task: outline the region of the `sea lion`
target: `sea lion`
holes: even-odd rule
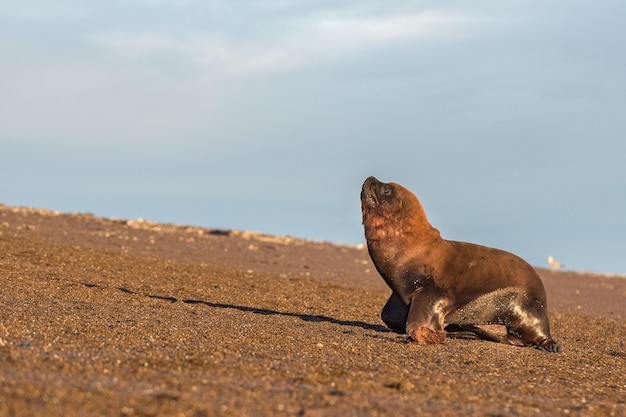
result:
[[[429,222],[418,198],[410,191],[396,183],[383,183],[370,176],[363,184],[361,195],[363,223],[369,253],[378,271],[393,292],[382,311],[381,318],[389,328],[408,333],[411,338],[421,344],[437,344],[445,342],[445,324],[450,328],[478,331],[477,324],[501,324],[506,326],[508,343],[519,346],[534,346],[546,352],[561,352],[561,346],[551,338],[547,313],[546,293],[541,280],[534,269],[520,257],[505,251],[469,243],[445,240]]]

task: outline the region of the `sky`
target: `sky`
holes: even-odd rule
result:
[[[187,0],[0,0],[0,203],[103,216],[252,231],[346,244],[364,244],[359,196],[362,183],[369,175],[406,186],[421,199],[431,223],[447,238],[510,250],[536,266],[546,266],[548,254],[565,264],[567,269],[626,274],[626,29],[626,2],[601,0],[509,1],[467,1]]]

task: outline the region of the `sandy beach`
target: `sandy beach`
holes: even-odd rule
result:
[[[389,331],[378,317],[390,292],[374,268],[364,247],[345,246],[245,232],[160,224],[139,220],[104,219],[85,214],[66,214],[0,205],[0,416],[385,416],[418,415],[455,416],[625,416],[626,408],[626,277],[537,269],[547,289],[552,336],[563,345],[563,354],[547,354],[534,349],[478,340],[448,338],[445,345],[419,346],[404,335]],[[490,325],[490,330],[503,334],[503,328]]]

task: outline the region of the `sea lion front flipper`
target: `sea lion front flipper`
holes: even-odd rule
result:
[[[404,334],[406,330],[407,319],[409,311],[409,306],[404,303],[398,295],[394,291],[391,295],[384,307],[381,313],[381,318],[386,325],[391,329]]]
[[[447,304],[442,296],[441,291],[433,286],[417,288],[411,296],[411,301],[407,321],[406,330],[411,338],[421,344],[439,344],[444,343],[445,337],[444,327],[445,311]]]

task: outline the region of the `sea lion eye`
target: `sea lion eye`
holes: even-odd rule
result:
[[[392,193],[392,189],[390,186],[386,185],[382,187],[381,194],[384,196],[390,196]]]

